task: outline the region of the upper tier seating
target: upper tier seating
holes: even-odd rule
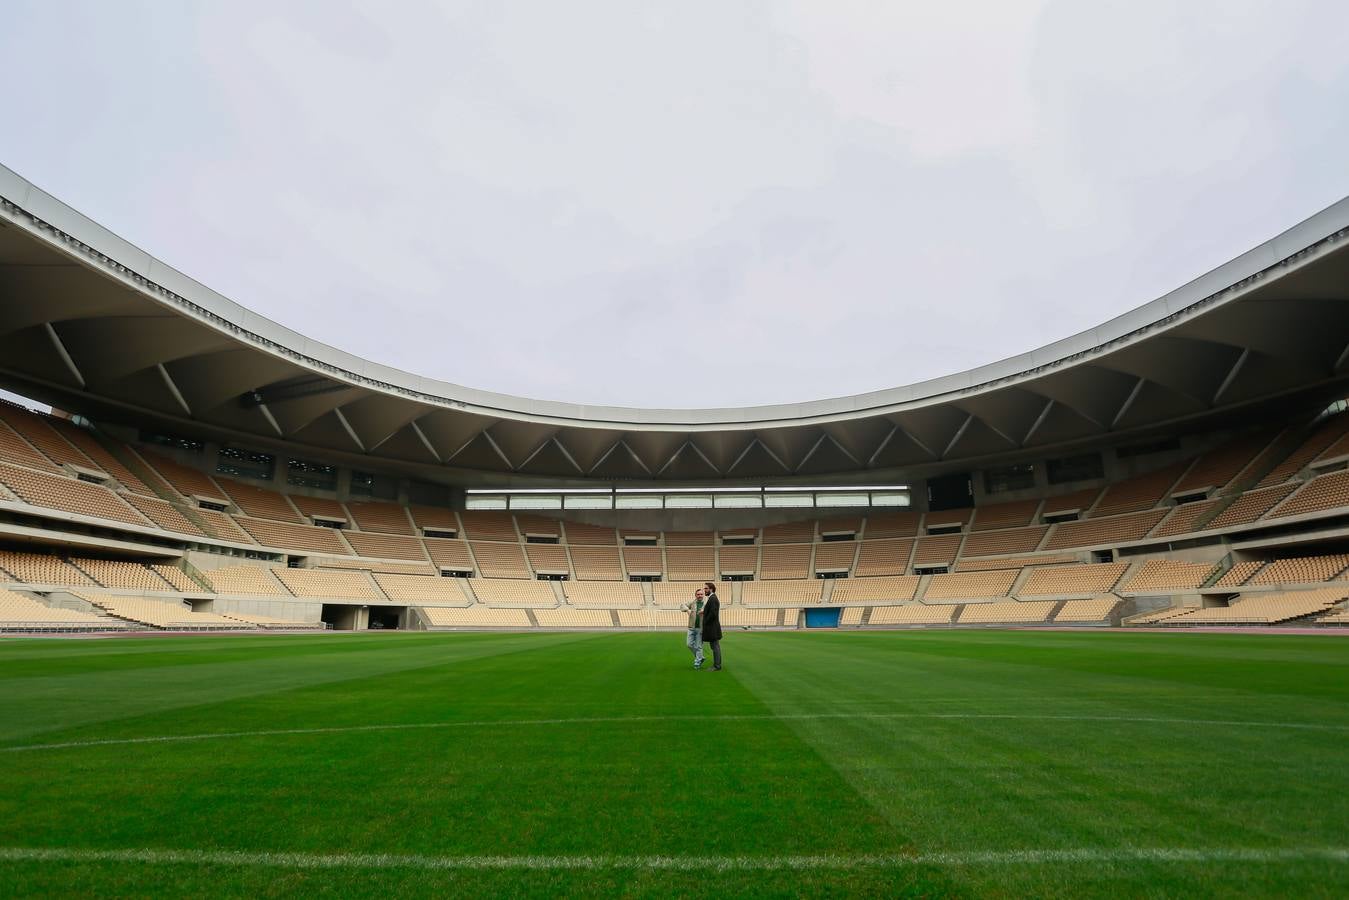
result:
[[[866,520],[864,535],[868,540],[875,539],[909,537],[917,535],[922,513],[913,511],[904,511],[871,515]]]
[[[1083,517],[1093,506],[1101,492],[1101,488],[1088,488],[1066,494],[1050,497],[1045,500],[1041,513],[1042,518],[1076,511]]]
[[[749,606],[792,606],[815,605],[821,602],[823,581],[816,579],[798,580],[752,581],[742,583],[741,599],[743,604]]]
[[[953,605],[931,605],[910,604],[901,606],[872,608],[869,623],[873,625],[943,624],[949,624],[957,607]]]
[[[956,563],[955,572],[985,571],[993,569],[1018,568],[1039,565],[1051,565],[1078,562],[1078,557],[1073,554],[1042,554],[1033,556],[1007,557],[996,557],[980,559],[961,559]]]
[[[290,495],[290,499],[300,514],[304,522],[309,523],[316,517],[329,520],[338,520],[349,523],[351,518],[346,510],[340,503],[333,499],[300,495]]]
[[[419,611],[429,627],[436,628],[528,628],[533,627],[524,609],[500,609],[481,606],[471,606],[466,608],[446,607],[426,607]]]
[[[433,577],[441,575],[439,568],[429,563],[405,562],[392,562],[380,560],[364,559],[334,558],[330,559],[311,559],[311,565],[322,568],[339,569],[351,569],[391,574],[401,574]],[[471,567],[467,571],[471,571]]]
[[[606,526],[598,526],[577,522],[567,522],[564,527],[567,541],[571,545],[604,545],[611,546],[617,544],[617,534],[614,528]]]
[[[666,531],[663,535],[663,540],[666,547],[712,547],[715,543],[715,533],[711,531]]]
[[[1065,601],[1061,609],[1054,617],[1054,622],[1058,623],[1106,621],[1121,602],[1116,598],[1112,597],[1074,600]]]
[[[186,535],[199,536],[205,534],[182,511],[172,504],[157,498],[128,493],[122,497],[161,529]]]
[[[862,541],[854,571],[854,576],[901,575],[907,572],[915,540],[908,538],[897,539],[869,540]]]
[[[178,493],[186,497],[203,497],[213,500],[223,502],[228,499],[224,490],[207,475],[199,470],[185,466],[159,454],[148,451],[141,451],[140,455],[149,468],[153,470]]]
[[[1139,511],[1153,508],[1171,493],[1172,487],[1191,463],[1187,462],[1164,467],[1156,471],[1117,482],[1107,486],[1102,496],[1090,514],[1094,518]]]
[[[446,508],[417,505],[409,506],[409,512],[417,529],[431,528],[441,531],[452,531],[459,536],[460,526],[454,511]],[[379,510],[375,510],[376,518],[370,523],[379,526],[377,530],[398,534],[398,521],[389,511],[381,514]],[[355,505],[361,505],[354,501],[348,501],[347,506],[349,510]],[[357,515],[356,511],[352,510],[353,517]],[[406,520],[407,514],[402,515]],[[379,504],[381,508],[385,505]]]
[[[1194,610],[1166,618],[1163,624],[1172,625],[1215,624],[1272,624],[1323,612],[1349,596],[1349,586],[1295,592],[1244,595],[1227,607],[1213,607]]]
[[[357,554],[362,557],[413,560],[425,561],[428,557],[420,539],[412,536],[348,531],[344,531],[343,536]]]
[[[535,573],[571,575],[571,568],[566,546],[554,544],[526,544],[525,549],[529,564]]]
[[[887,604],[913,601],[920,579],[917,575],[837,579],[833,583],[831,602],[835,604],[865,604],[878,603]]]
[[[1092,519],[1059,523],[1053,526],[1043,546],[1044,550],[1054,550],[1072,547],[1084,547],[1096,545],[1112,546],[1117,544],[1142,538],[1165,517],[1168,511],[1164,509],[1153,509],[1106,518]]]
[[[1296,489],[1297,484],[1288,484],[1242,493],[1225,509],[1204,526],[1204,531],[1233,527],[1257,521]]]
[[[531,575],[521,545],[517,543],[493,543],[478,541],[469,541],[471,552],[477,563],[479,575],[488,578],[508,578],[529,579]]]
[[[861,516],[840,516],[819,520],[816,524],[817,539],[823,539],[824,535],[836,534],[834,535],[851,534],[855,537],[861,534],[863,530],[864,521]]]
[[[168,582],[174,590],[184,593],[204,593],[203,588],[183,571],[175,566],[160,564],[151,564],[150,568]]]
[[[0,482],[26,503],[75,514],[112,520],[144,527],[154,527],[152,523],[133,509],[118,495],[99,485],[0,463]]]
[[[939,511],[928,511],[923,522],[923,529],[928,532],[935,528],[946,529],[957,526],[963,530],[974,514],[974,508],[964,508]]]
[[[606,609],[632,609],[644,606],[645,602],[641,584],[629,582],[564,582],[562,586],[568,603],[578,607]]]
[[[760,565],[760,578],[777,580],[784,579],[802,579],[810,577],[811,544],[766,544],[762,549]]]
[[[0,402],[0,419],[56,465],[71,465],[100,472],[105,471],[84,453],[69,442],[48,423],[46,416],[39,415],[7,402]]]
[[[912,564],[915,568],[940,565],[950,566],[955,560],[963,535],[957,533],[951,534],[919,537],[916,542]]]
[[[1036,568],[1032,569],[1017,592],[1018,596],[1096,595],[1109,592],[1119,580],[1128,567],[1128,563],[1104,563]]]
[[[1040,505],[1040,498],[1028,500],[993,504],[976,508],[972,526],[973,531],[991,530],[1030,525]]]
[[[287,497],[281,493],[235,480],[220,478],[218,482],[242,513],[250,517],[304,525],[308,520],[300,516]]]
[[[853,566],[861,542],[853,541],[834,541],[836,542],[821,543],[814,545],[814,572],[850,572]]]
[[[424,543],[434,564],[438,567],[450,569],[455,571],[474,572],[476,568],[465,541],[455,539],[425,538]]]
[[[199,508],[193,510],[193,514],[203,521],[208,531],[218,539],[253,545],[257,544],[256,540],[247,532],[228,514],[215,510]]]
[[[623,581],[623,573],[618,549],[615,545],[603,546],[573,545],[569,547],[576,578],[580,580],[601,581]],[[569,525],[566,529],[570,535],[571,529]]]
[[[431,576],[376,573],[373,577],[384,593],[394,602],[405,603],[467,606],[473,601],[461,588],[462,579]]]
[[[972,557],[1034,552],[1040,544],[1048,529],[1046,525],[996,531],[974,532],[967,536],[961,556]]]
[[[396,503],[385,503],[381,501],[349,501],[346,506],[360,531],[382,534],[415,534],[413,526],[407,517],[407,510]],[[457,531],[460,527],[455,524],[455,513],[451,510],[436,510],[442,515],[437,515],[426,509],[421,516],[431,528],[437,528],[432,522],[449,521],[449,527]]]
[[[1175,506],[1167,516],[1150,535],[1154,537],[1164,537],[1193,532],[1199,520],[1208,514],[1216,507],[1225,501],[1221,499],[1213,499],[1186,503]]]
[[[672,580],[681,580],[714,579],[716,575],[715,549],[711,546],[689,547],[667,547],[665,553],[667,576]]]
[[[343,556],[353,555],[351,549],[344,543],[338,530],[323,527],[285,523],[277,521],[247,518],[239,516],[234,518],[260,545],[292,551],[308,551],[324,555]]]
[[[204,574],[217,593],[233,595],[264,596],[290,596],[284,586],[273,577],[269,569],[247,565],[214,568]]]
[[[540,628],[609,628],[613,626],[613,617],[608,611],[596,609],[578,609],[566,607],[538,609],[533,612]]]
[[[5,423],[0,420],[0,460],[17,465],[46,472],[56,472],[59,468],[44,456]]]
[[[813,521],[799,521],[765,526],[762,531],[762,544],[810,544],[814,539],[815,525]]]
[[[154,494],[153,490],[106,448],[86,429],[79,427],[64,419],[52,417],[46,419],[47,423],[94,463],[94,468],[102,471],[116,479],[127,490],[142,494]]]
[[[1337,579],[1349,565],[1349,555],[1343,554],[1279,559],[1270,562],[1245,582],[1250,585],[1270,585],[1316,583]]]
[[[1323,511],[1329,509],[1349,506],[1349,470],[1342,470],[1315,478],[1303,485],[1291,496],[1278,505],[1268,517],[1272,519]]]
[[[629,575],[663,575],[664,569],[662,552],[659,547],[625,546],[622,550],[624,565]]]
[[[1194,563],[1162,559],[1148,560],[1118,588],[1121,593],[1172,593],[1199,588],[1214,571],[1214,563]]]
[[[1306,439],[1286,458],[1276,466],[1257,483],[1256,487],[1264,487],[1281,483],[1293,477],[1331,446],[1349,431],[1349,414],[1342,413],[1330,417],[1318,425]]]
[[[478,601],[489,606],[509,606],[534,608],[555,607],[558,602],[551,583],[545,581],[472,578],[467,580]]]
[[[1276,429],[1262,429],[1257,432],[1238,436],[1201,455],[1172,489],[1172,493],[1185,493],[1203,490],[1222,490],[1266,448],[1278,433]]]
[[[382,602],[386,599],[371,581],[371,576],[359,571],[344,571],[325,569],[313,569],[273,567],[271,571],[297,597],[325,599],[340,599],[373,602]]]
[[[650,584],[655,605],[659,607],[671,607],[676,608],[692,601],[696,591],[704,586],[704,581],[689,581],[687,582],[655,582]],[[723,602],[723,606],[728,605],[730,592],[729,587],[725,589],[727,599]]]
[[[925,603],[930,601],[973,600],[1003,597],[1007,595],[1019,574],[1019,570],[1009,569],[982,572],[938,574],[931,576],[922,598]]]
[[[98,630],[124,628],[125,624],[117,620],[110,620],[88,612],[56,607],[49,607],[33,599],[11,591],[0,590],[0,631],[47,630],[55,629],[66,630]]]
[[[94,579],[100,585],[110,588],[167,592],[174,588],[155,572],[143,564],[135,562],[86,558],[73,558],[69,561]]]
[[[719,549],[719,568],[721,574],[744,574],[757,575],[758,571],[759,547],[753,546],[730,546],[722,545]]]
[[[996,602],[972,604],[964,606],[958,620],[958,624],[1034,623],[1042,623],[1047,621],[1056,604],[1052,601],[996,601]]]
[[[472,541],[518,542],[519,536],[516,530],[513,518],[509,513],[486,511],[461,511],[459,515],[465,532],[463,536]]]
[[[562,524],[559,520],[539,515],[521,514],[516,514],[515,517],[517,529],[520,535],[525,537],[554,538],[561,539],[563,532]]]

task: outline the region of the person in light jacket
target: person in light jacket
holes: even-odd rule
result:
[[[701,636],[701,621],[704,605],[704,589],[698,589],[695,593],[693,600],[688,603],[681,605],[681,609],[688,613],[688,626],[686,643],[694,658],[693,668],[697,670],[701,669],[704,662],[703,642]]]

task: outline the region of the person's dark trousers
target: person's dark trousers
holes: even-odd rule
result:
[[[713,666],[718,669],[721,668],[722,660],[720,646],[720,640],[716,640],[708,642],[712,650],[713,656]]]

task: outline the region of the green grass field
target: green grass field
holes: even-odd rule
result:
[[[728,634],[725,672],[694,672],[677,634],[386,634],[0,642],[0,894],[16,895],[578,895],[582,894],[1171,895],[1345,896],[1349,887],[1349,640],[1326,637],[1026,632]]]

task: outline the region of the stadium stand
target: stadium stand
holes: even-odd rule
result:
[[[576,522],[567,522],[564,527],[566,538],[570,545],[601,545],[612,546],[617,544],[617,534],[615,528]]]
[[[1318,512],[1349,506],[1349,470],[1344,470],[1317,477],[1303,485],[1268,514],[1268,518],[1273,519]]]
[[[655,605],[659,607],[671,607],[676,608],[691,601],[696,591],[703,587],[703,581],[689,581],[687,582],[656,582],[650,584]],[[728,597],[723,599],[723,608],[728,602]]]
[[[1204,530],[1218,530],[1248,524],[1258,520],[1296,489],[1297,485],[1290,484],[1242,493],[1227,507],[1204,526]]]
[[[565,607],[534,610],[534,616],[540,628],[581,628],[606,629],[613,626],[614,620],[609,611],[594,609],[577,609]]]
[[[397,515],[389,507],[395,505],[381,503],[348,501],[346,505],[362,530],[378,531],[388,533],[406,533],[406,519],[410,515],[417,530],[434,529],[439,532],[452,532],[459,537],[460,525],[454,511],[446,508],[417,505],[410,506],[405,514],[400,506]],[[367,516],[366,522],[373,526],[368,529],[361,525],[360,514],[369,506],[374,514],[374,518]]]
[[[224,618],[255,626],[260,629],[269,630],[284,630],[288,631],[301,630],[326,630],[328,626],[321,622],[302,621],[291,619],[284,619],[253,613],[245,613],[234,611],[226,613],[218,613]]]
[[[949,566],[954,562],[964,534],[947,534],[945,535],[928,535],[916,539],[912,564],[914,568],[943,565]]]
[[[1157,527],[1150,533],[1150,537],[1165,537],[1188,533],[1197,529],[1198,523],[1227,501],[1220,499],[1213,499],[1176,505]]]
[[[1092,507],[1101,493],[1102,488],[1089,488],[1046,498],[1041,511],[1041,518],[1076,512],[1080,515],[1085,515]]]
[[[476,572],[476,567],[466,542],[461,540],[429,537],[424,539],[424,544],[434,565],[440,568],[447,568],[455,571]]]
[[[711,531],[665,531],[663,535],[663,541],[666,547],[712,547],[715,543],[715,533]]]
[[[813,565],[814,572],[851,572],[859,546],[859,542],[853,541],[837,541],[833,542],[814,544]]]
[[[269,569],[254,566],[242,565],[214,569],[203,574],[217,593],[229,595],[270,596],[290,596],[284,585],[273,577]]]
[[[352,550],[343,540],[340,532],[334,529],[236,516],[235,520],[255,541],[264,546],[295,551],[305,551],[334,556],[352,556]]]
[[[387,600],[371,580],[371,575],[358,571],[273,567],[271,571],[296,597],[323,599],[340,599],[370,602],[382,602]]]
[[[974,512],[973,508],[956,509],[926,512],[922,527],[929,532],[935,528],[945,529],[957,526],[964,528],[972,517]]]
[[[762,532],[762,543],[766,545],[771,544],[809,544],[814,540],[815,532],[815,522],[808,520],[763,526]]]
[[[1321,556],[1287,558],[1271,561],[1248,579],[1244,584],[1257,585],[1313,584],[1324,582],[1339,578],[1349,566],[1349,555],[1338,554]]]
[[[724,607],[721,613],[722,624],[728,628],[751,627],[772,627],[778,625],[781,617],[786,616],[789,622],[794,620],[799,613],[798,609],[749,609],[742,607]]]
[[[93,580],[55,555],[0,550],[0,569],[22,582],[35,585],[51,585],[70,586],[93,585]]]
[[[694,580],[715,578],[716,572],[715,549],[710,546],[680,546],[668,547],[665,551],[665,560],[668,577],[673,580]]]
[[[570,576],[572,572],[566,546],[554,544],[525,544],[525,552],[530,566],[536,574],[565,575]]]
[[[4,422],[0,420],[0,459],[13,464],[27,468],[52,473],[59,471],[59,467],[54,464]]]
[[[1017,569],[982,571],[981,572],[940,574],[932,575],[923,594],[923,602],[961,600],[981,600],[1007,596],[1019,573]]]
[[[1090,513],[1093,518],[1129,513],[1153,508],[1171,493],[1172,487],[1191,463],[1187,462],[1166,467],[1150,473],[1110,484],[1105,489],[1100,499]]]
[[[173,565],[153,564],[149,567],[167,582],[173,589],[182,593],[202,593],[206,590],[182,570]]]
[[[414,560],[426,561],[428,556],[420,539],[405,535],[344,531],[343,537],[359,557]]]
[[[1053,526],[1043,545],[1043,550],[1059,550],[1072,547],[1105,546],[1143,538],[1168,514],[1166,509],[1153,509],[1106,518],[1098,518],[1060,523]]]
[[[170,503],[161,499],[133,494],[127,494],[122,497],[161,529],[186,535],[204,536],[204,532],[177,507]]]
[[[448,607],[431,607],[419,608],[419,613],[429,628],[435,629],[444,628],[531,628],[532,624],[525,609],[499,609],[482,606],[471,606],[466,608]]]
[[[248,623],[207,612],[195,612],[179,603],[164,600],[96,594],[80,593],[77,597],[119,618],[157,628],[172,630],[250,630],[256,627]]]
[[[1218,447],[1199,456],[1191,467],[1172,488],[1172,494],[1185,494],[1202,490],[1215,491],[1223,489],[1239,474],[1249,466],[1279,433],[1279,429],[1265,428],[1253,433],[1234,437]]]
[[[488,578],[513,579],[529,579],[531,575],[521,545],[517,543],[492,543],[481,541],[470,541],[469,546],[480,576]]]
[[[514,524],[513,518],[509,513],[484,511],[461,511],[459,515],[464,529],[464,536],[473,541],[518,542],[519,537]]]
[[[11,591],[0,589],[0,632],[58,632],[120,630],[128,627],[126,622],[78,610],[48,606],[34,599]]]
[[[229,515],[219,511],[200,508],[192,510],[192,514],[201,520],[210,534],[218,539],[253,545],[259,543],[247,532]]]
[[[1244,595],[1227,607],[1213,607],[1191,610],[1159,621],[1166,625],[1223,624],[1272,624],[1322,613],[1349,596],[1349,586],[1283,593]]]
[[[461,588],[462,579],[420,575],[374,573],[373,577],[385,595],[392,601],[402,603],[465,606],[473,601]]]
[[[567,582],[562,585],[568,603],[577,607],[600,609],[635,609],[644,606],[645,600],[640,584],[629,582]]]
[[[839,622],[840,626],[860,626],[863,620],[863,616],[866,611],[865,607],[854,607],[841,608]]]
[[[1247,561],[1236,563],[1215,582],[1213,587],[1217,588],[1234,587],[1242,584],[1265,565],[1265,561]]]
[[[816,605],[821,602],[823,582],[817,579],[753,581],[742,583],[741,602],[747,606],[793,606]]]
[[[298,512],[285,495],[268,489],[230,479],[221,478],[216,481],[225,491],[228,497],[244,515],[257,519],[263,519],[298,524],[306,524],[306,520]]]
[[[1042,501],[1038,498],[1029,500],[992,504],[976,508],[971,530],[976,531],[1003,529],[1031,525]]]
[[[1046,622],[1057,604],[1051,601],[996,601],[987,603],[971,604],[963,607],[959,619],[959,624],[1029,624]]]
[[[602,581],[621,581],[624,576],[618,548],[614,545],[572,545],[568,547],[577,580]],[[570,534],[572,529],[569,524],[566,531]]]
[[[664,567],[662,550],[658,547],[625,547],[622,550],[623,563],[628,575],[664,575]]]
[[[1065,566],[1039,567],[1031,569],[1026,579],[1017,591],[1017,596],[1099,595],[1110,591],[1128,568],[1128,563],[1106,563]]]
[[[0,418],[29,444],[39,451],[56,466],[69,465],[107,474],[100,466],[64,438],[48,422],[48,417],[31,412],[8,402],[0,402]]]
[[[762,549],[760,564],[760,578],[767,580],[791,580],[808,578],[810,574],[810,564],[812,549],[811,544],[766,544]]]
[[[931,605],[912,604],[900,606],[872,608],[868,624],[875,625],[909,625],[950,624],[957,607],[953,605]]]
[[[912,601],[920,582],[919,576],[883,576],[863,578],[852,578],[836,580],[833,584],[831,602],[835,604],[892,604]]]
[[[686,621],[685,614],[676,610],[647,609],[622,609],[615,611],[621,628],[661,628],[668,629],[685,627]]]
[[[1035,552],[1048,530],[1047,526],[1033,526],[1031,527],[992,531],[974,532],[968,535],[962,550],[962,557],[976,557]]]
[[[522,537],[552,538],[560,539],[563,532],[562,526],[559,520],[537,515],[516,514],[515,518],[517,530]]]
[[[1214,571],[1214,565],[1210,563],[1195,563],[1159,559],[1147,561],[1118,587],[1119,592],[1125,594],[1170,593],[1198,589]]]
[[[1106,621],[1120,604],[1118,598],[1112,597],[1074,600],[1065,601],[1060,610],[1053,618],[1054,623],[1082,623]]]
[[[178,493],[187,498],[205,498],[222,503],[228,502],[225,492],[212,478],[199,470],[182,465],[159,454],[146,450],[140,450],[139,454],[146,467],[157,474]]]
[[[104,587],[132,590],[167,591],[172,590],[173,586],[157,573],[142,563],[113,560],[82,558],[70,558],[70,563],[92,578],[95,582]]]
[[[120,496],[99,485],[0,463],[0,482],[26,503],[75,514],[112,520],[145,527],[153,527],[153,523],[130,507]]]
[[[394,562],[382,560],[330,558],[310,558],[311,565],[318,568],[335,569],[352,569],[391,574],[402,574],[433,577],[442,574],[435,565],[412,562]]]
[[[550,582],[529,580],[480,578],[466,579],[477,600],[487,606],[541,608],[558,606],[558,601]]]
[[[334,520],[349,523],[351,518],[343,505],[333,499],[293,494],[289,498],[301,515],[302,519],[305,523],[311,523],[315,517],[328,520]]]
[[[912,537],[917,535],[922,516],[921,512],[908,511],[867,516],[864,535],[867,540],[891,538]]]
[[[868,540],[862,541],[853,575],[858,577],[888,575],[901,575],[907,572],[914,544],[913,539],[900,539]]]
[[[1310,435],[1291,453],[1287,457],[1272,468],[1255,486],[1259,488],[1282,483],[1295,476],[1326,450],[1332,446],[1349,431],[1349,415],[1342,414],[1329,417],[1314,428]]]
[[[729,546],[723,545],[718,549],[719,565],[720,574],[745,574],[757,576],[758,572],[758,564],[760,548],[753,546]]]
[[[1073,554],[1042,554],[1044,555],[1009,557],[998,557],[978,559],[959,559],[955,567],[956,572],[985,571],[993,569],[1022,568],[1031,566],[1063,564],[1078,562],[1078,557]]]

